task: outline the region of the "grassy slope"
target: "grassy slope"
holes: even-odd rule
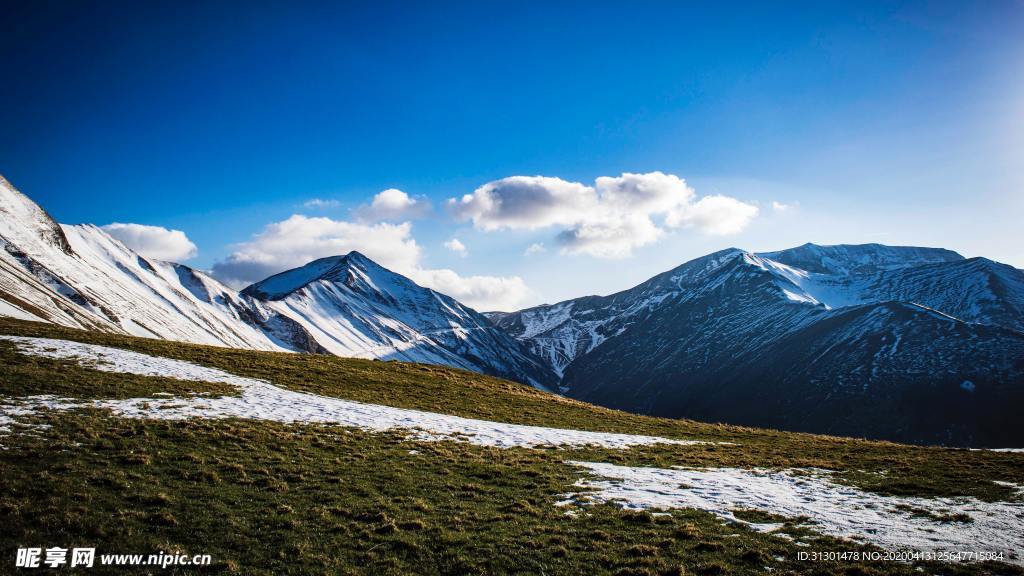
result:
[[[489,377],[447,368],[313,356],[249,352],[75,331],[39,324],[0,319],[0,333],[66,338],[189,360],[242,375],[269,379],[282,386],[344,398],[508,422],[735,442],[737,446],[646,447],[629,450],[497,450],[450,442],[412,443],[390,434],[372,434],[333,427],[286,425],[248,421],[144,422],[117,419],[95,412],[39,416],[50,427],[0,439],[6,450],[0,451],[0,573],[13,570],[13,546],[95,545],[103,551],[131,553],[173,549],[214,555],[218,569],[243,573],[638,573],[760,573],[764,566],[802,573],[840,573],[851,570],[912,573],[910,566],[887,564],[836,565],[796,561],[795,545],[736,526],[726,526],[705,513],[676,511],[669,518],[624,512],[612,506],[597,506],[586,515],[571,519],[553,504],[580,475],[563,461],[585,459],[634,464],[713,466],[814,466],[838,470],[847,481],[878,492],[926,495],[972,495],[987,499],[1009,499],[1009,491],[991,480],[1024,483],[1024,455],[927,448],[642,417],[590,406]],[[80,397],[148,396],[154,393],[231,393],[213,385],[99,372],[66,363],[16,354],[9,344],[0,342],[0,396],[46,393]],[[849,549],[853,546],[823,538],[814,549]],[[989,570],[977,565],[944,569],[946,573]]]

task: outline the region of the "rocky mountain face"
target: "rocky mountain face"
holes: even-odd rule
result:
[[[1014,416],[1024,405],[1023,271],[980,258],[966,259],[949,250],[882,246],[807,246],[762,255],[730,249],[688,262],[626,291],[606,297],[587,297],[494,317],[494,321],[551,361],[563,375],[560,386],[567,395],[606,406],[657,415],[913,442],[964,445],[1021,445],[1024,435]]]
[[[184,265],[144,258],[94,225],[59,225],[39,206],[0,177],[0,315],[56,323],[64,326],[180,341],[259,350],[328,353],[354,357],[409,360],[462,367],[542,387],[552,386],[558,377],[519,342],[496,328],[484,317],[448,297],[420,287],[401,276],[388,271],[359,254],[330,258],[272,277],[240,293],[204,273]]]

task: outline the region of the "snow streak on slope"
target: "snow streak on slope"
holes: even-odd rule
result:
[[[51,358],[74,360],[88,367],[109,372],[168,377],[182,380],[223,383],[237,386],[241,392],[240,396],[206,397],[137,398],[121,400],[97,400],[89,403],[51,397],[31,397],[6,400],[9,404],[0,404],[0,425],[4,416],[24,415],[26,409],[45,408],[62,410],[86,406],[106,409],[125,417],[173,420],[192,418],[245,418],[290,423],[328,423],[379,431],[398,429],[409,431],[412,437],[425,440],[460,440],[479,445],[505,448],[548,446],[593,446],[616,448],[654,444],[691,444],[704,442],[677,440],[648,436],[583,431],[500,423],[421,411],[368,404],[284,389],[262,380],[242,377],[191,363],[107,347],[62,340],[0,335],[0,340],[12,341],[21,353]]]
[[[41,208],[18,191],[4,178],[0,175],[0,236],[10,243],[17,245],[33,246],[44,245],[55,250],[70,253],[71,249],[58,224]]]
[[[629,508],[642,509],[693,508],[710,512],[729,521],[747,524],[752,528],[767,532],[781,528],[781,524],[751,524],[738,519],[733,512],[745,509],[759,510],[791,518],[808,517],[807,527],[825,534],[873,544],[887,550],[945,551],[966,553],[1003,552],[1009,562],[1024,564],[1024,504],[1017,502],[983,502],[973,498],[930,498],[886,496],[869,493],[831,481],[827,472],[819,470],[793,470],[778,472],[756,469],[723,468],[699,469],[632,467],[601,463],[575,462],[595,476],[578,482],[578,486],[589,491],[570,495],[566,505],[576,502],[614,502]],[[965,514],[972,519],[968,522],[941,521],[955,514]]]

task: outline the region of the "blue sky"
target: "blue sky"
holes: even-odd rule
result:
[[[1024,267],[1024,4],[1015,2],[601,3],[287,3],[35,2],[9,3],[13,23],[1,38],[0,172],[64,223],[134,223],[182,231],[198,250],[187,262],[200,268],[253,275],[327,250],[354,248],[482,308],[518,306],[622,289],[686,260],[726,246],[769,251],[805,243],[880,243],[942,246]],[[530,184],[548,212],[530,212],[535,227],[483,208],[478,198],[458,211],[446,204],[489,184],[509,204],[525,191],[502,178],[539,175],[577,185],[567,202],[552,208],[554,179]],[[635,212],[629,202],[615,203],[597,178],[659,172],[686,180],[683,188],[661,179],[680,206]],[[414,209],[382,217],[366,206],[377,193],[401,189]],[[725,212],[703,210],[700,200],[717,194],[735,201]],[[608,232],[613,236],[601,250],[565,240]],[[466,250],[449,249],[456,237]]]

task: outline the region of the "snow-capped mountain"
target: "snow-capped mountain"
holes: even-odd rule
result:
[[[525,346],[495,326],[482,315],[447,296],[420,286],[407,278],[384,268],[357,251],[346,255],[319,259],[299,268],[280,273],[248,287],[241,293],[288,317],[294,318],[330,352],[343,356],[401,360],[455,366],[525,382],[541,388],[551,387],[557,378],[550,368],[528,351]]]
[[[357,254],[321,260],[273,277],[240,293],[202,272],[183,265],[142,257],[95,225],[59,225],[41,208],[0,176],[0,315],[59,324],[64,326],[172,340],[259,350],[312,352],[371,358],[393,358],[462,367],[542,387],[553,385],[557,376],[520,343],[495,327],[482,316],[450,298],[421,287]]]
[[[1024,406],[1024,335],[1021,331],[1024,271],[982,259],[967,259],[949,250],[880,246],[808,246],[758,255],[733,248],[694,260],[623,292],[605,297],[586,297],[491,318],[549,360],[563,373],[561,388],[572,397],[613,407],[659,415],[920,442],[1009,445],[1024,441],[1024,434],[1012,416]]]
[[[72,327],[130,334],[140,336],[261,350],[322,351],[299,324],[266,307],[239,297],[237,293],[204,273],[179,264],[143,258],[99,228],[91,225],[61,226],[32,201],[0,177],[0,289],[0,314],[33,320],[42,320]]]

